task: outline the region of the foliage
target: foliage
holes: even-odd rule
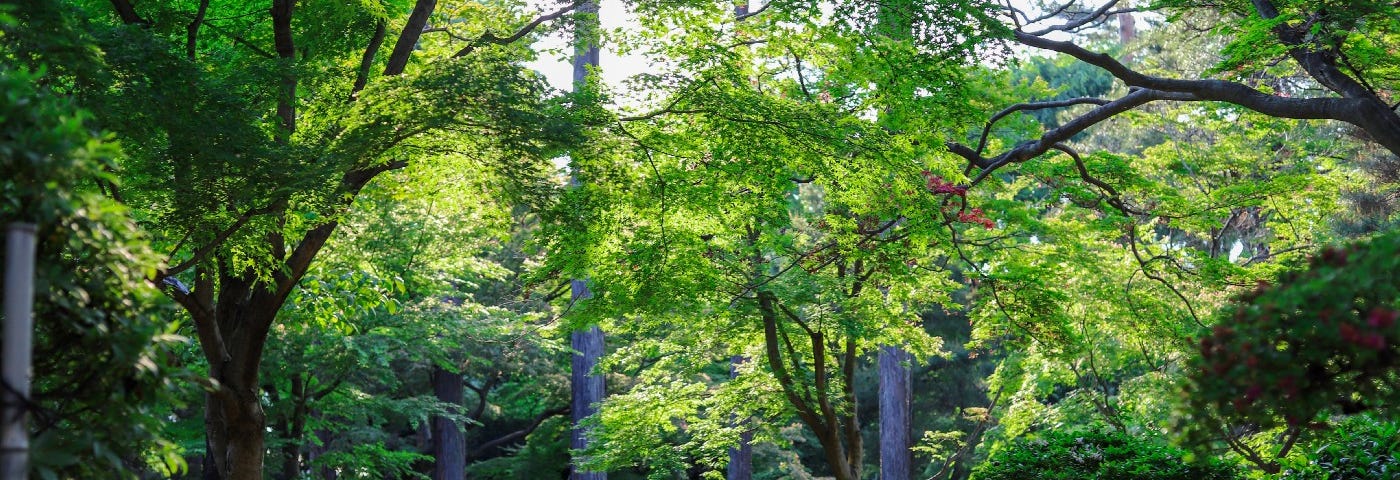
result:
[[[139,229],[122,206],[93,190],[92,185],[115,186],[114,168],[121,151],[109,137],[92,132],[86,122],[88,114],[41,85],[43,73],[12,67],[7,61],[0,64],[0,172],[0,224],[23,222],[37,224],[38,254],[36,265],[35,337],[31,415],[32,457],[35,473],[44,478],[134,475],[127,466],[149,460],[167,472],[183,466],[165,434],[160,413],[170,405],[179,405],[178,394],[189,387],[180,368],[170,362],[169,349],[186,341],[175,334],[169,309],[158,306],[157,293],[148,280],[159,263]]]
[[[430,477],[414,471],[412,467],[415,462],[420,462],[432,458],[420,453],[407,451],[388,451],[382,443],[357,444],[347,452],[338,452],[329,454],[321,458],[317,465],[337,471],[340,477],[356,479],[402,478],[426,479]]]
[[[1010,480],[1030,478],[1064,480],[1081,479],[1202,480],[1227,480],[1241,478],[1234,467],[1218,463],[1191,464],[1184,462],[1185,451],[1168,445],[1160,438],[1141,438],[1118,432],[1079,431],[1044,431],[1028,438],[1017,439],[1011,445],[990,457],[974,471],[973,478],[977,480]]]
[[[1330,480],[1362,480],[1394,477],[1400,470],[1400,425],[1393,420],[1382,420],[1370,415],[1357,415],[1341,421],[1328,431],[1321,434],[1320,438],[1306,454],[1292,456],[1285,461],[1279,479],[1305,479],[1326,478]]]
[[[1220,322],[1200,339],[1200,357],[1191,363],[1187,399],[1190,412],[1181,420],[1194,425],[1214,414],[1266,428],[1284,424],[1290,427],[1304,426],[1335,413],[1350,414],[1372,409],[1389,412],[1397,400],[1396,362],[1400,357],[1400,292],[1394,280],[1400,273],[1400,231],[1394,231],[1342,247],[1328,247],[1312,258],[1305,270],[1281,274],[1276,285],[1261,281],[1255,290],[1237,297],[1230,307],[1222,309]]]

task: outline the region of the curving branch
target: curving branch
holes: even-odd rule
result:
[[[1102,106],[1111,101],[1093,97],[1079,97],[1064,100],[1021,103],[1007,107],[992,116],[986,123],[980,137],[976,153],[981,155],[985,150],[991,129],[998,121],[1014,112],[1039,110],[1065,107],[1086,104]]]
[[[174,266],[158,272],[153,281],[161,281],[178,274],[192,267],[202,261],[214,250],[225,242],[231,236],[239,230],[254,217],[279,212],[285,205],[285,201],[280,200],[263,207],[248,210],[239,217],[228,227],[217,233],[212,241],[197,249],[190,258]]]
[[[1092,126],[1132,109],[1153,101],[1165,100],[1170,101],[1189,101],[1199,99],[1190,94],[1168,92],[1145,88],[1139,88],[1118,99],[1105,103],[1090,111],[1062,125],[1043,134],[1039,139],[1023,142],[1010,150],[991,158],[986,158],[971,149],[956,143],[946,144],[950,151],[967,159],[970,164],[982,169],[970,182],[968,186],[975,186],[1000,168],[1010,164],[1023,162],[1039,156]]]
[[[1240,106],[1269,116],[1294,119],[1325,119],[1341,121],[1360,127],[1370,135],[1372,140],[1400,156],[1400,115],[1359,83],[1336,68],[1334,60],[1328,54],[1307,51],[1301,46],[1292,47],[1290,54],[1313,78],[1344,97],[1297,98],[1269,95],[1239,82],[1211,79],[1186,80],[1151,76],[1132,70],[1109,55],[1090,51],[1071,42],[1053,40],[1022,31],[1013,33],[1015,41],[1028,46],[1065,54],[1106,71],[1129,86],[1179,95],[1178,101],[1220,101]],[[1288,44],[1293,32],[1279,32],[1280,37]]]
[[[555,416],[566,415],[570,413],[570,409],[567,405],[546,410],[532,419],[530,423],[523,428],[506,434],[482,444],[466,454],[466,459],[470,461],[482,458],[493,449],[507,445],[525,438],[534,431],[545,421]]]
[[[453,58],[462,57],[469,54],[477,48],[488,45],[507,45],[517,41],[534,31],[542,23],[555,20],[576,9],[582,4],[583,0],[576,0],[567,5],[550,13],[539,16],[512,34],[505,37],[498,37],[489,30],[454,54]]]
[[[1102,21],[1108,18],[1110,9],[1118,4],[1119,0],[1110,0],[1095,10],[1087,14],[1079,15],[1075,18],[1063,24],[1048,27],[1027,33],[1031,35],[1040,36],[1056,31],[1065,32],[1072,31],[1085,25]],[[1065,12],[1072,2],[1068,2],[1047,16],[1043,16],[1034,21],[1027,23],[1034,23],[1048,19]]]

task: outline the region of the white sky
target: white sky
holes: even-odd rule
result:
[[[537,51],[543,52],[538,59],[526,65],[542,73],[554,88],[564,91],[572,91],[572,56],[571,39],[560,33],[556,32],[537,41],[534,46]],[[599,69],[605,85],[616,88],[625,80],[646,70],[646,60],[639,55],[618,56],[611,45],[605,43],[601,49]],[[601,0],[599,17],[605,30],[632,27],[636,25],[635,14],[627,10],[621,0]],[[539,11],[546,11],[547,7],[542,7]],[[548,53],[554,51],[559,54]]]
[[[628,92],[622,87],[626,80],[649,69],[648,58],[635,52],[621,57],[615,52],[615,45],[610,45],[605,38],[600,54],[600,70],[604,84],[618,95],[616,99],[621,106],[639,107],[643,100],[640,96],[646,92]],[[572,91],[572,39],[565,33],[557,31],[536,41],[534,48],[541,53],[538,59],[528,63],[528,67],[542,73],[552,87],[564,91]],[[620,29],[632,30],[637,27],[636,14],[628,10],[622,0],[601,0],[599,16],[605,31]],[[1013,5],[1032,14],[1041,10],[1032,5],[1032,0],[1012,0]],[[557,3],[544,0],[535,0],[537,12],[547,12],[557,8]],[[1047,37],[1056,40],[1066,40],[1070,36],[1056,31]],[[1078,0],[1095,9],[1104,0]],[[1063,22],[1060,18],[1036,24],[1040,26]],[[1038,54],[1046,53],[1026,48],[1018,50],[1023,53]],[[1139,30],[1150,27],[1141,21],[1138,26]],[[762,1],[752,1],[758,5]]]

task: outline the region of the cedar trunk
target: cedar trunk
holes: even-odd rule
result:
[[[587,329],[574,331],[571,335],[571,345],[574,351],[571,367],[571,410],[573,425],[570,447],[575,453],[571,463],[570,480],[607,480],[606,472],[583,471],[579,466],[583,458],[577,453],[587,448],[590,442],[590,432],[581,422],[596,412],[596,404],[602,400],[605,393],[604,376],[594,371],[604,351],[604,335],[600,328],[595,325]],[[576,92],[586,85],[589,70],[598,68],[600,55],[598,38],[599,6],[597,0],[585,0],[580,3],[575,20],[576,34],[573,64],[573,85]],[[571,283],[571,302],[577,302],[593,297],[585,279],[573,279]]]
[[[752,430],[745,429],[741,431],[738,445],[729,449],[729,462],[727,468],[727,480],[750,480],[752,476]],[[738,377],[738,367],[748,360],[743,355],[734,355],[731,359],[731,366],[730,379]],[[744,418],[735,418],[736,426],[743,427],[747,424],[748,420]]]
[[[461,426],[448,417],[434,416],[431,421],[432,455],[435,459],[432,480],[462,480],[465,475],[466,453],[464,436]],[[464,397],[464,385],[461,375],[435,366],[431,373],[431,382],[438,401],[454,405],[461,405]]]
[[[879,384],[880,444],[880,480],[910,480],[912,458],[910,429],[911,377],[909,365],[911,358],[907,352],[897,346],[886,346],[881,348],[878,357]]]
[[[589,444],[589,431],[580,423],[596,411],[596,404],[602,400],[604,393],[604,376],[593,371],[596,367],[604,349],[604,337],[600,327],[594,326],[588,329],[573,332],[571,342],[573,350],[571,378],[572,390],[571,412],[574,423],[570,446],[575,451],[586,449]],[[606,472],[582,471],[578,466],[577,456],[570,476],[571,480],[606,480]]]

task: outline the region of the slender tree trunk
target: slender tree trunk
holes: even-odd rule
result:
[[[435,416],[431,419],[432,453],[435,460],[433,473],[431,479],[436,480],[461,480],[465,477],[466,451],[464,435],[462,427],[450,418]],[[464,386],[462,376],[435,366],[431,373],[431,381],[435,395],[439,401],[455,405],[461,405],[464,397]]]
[[[601,373],[593,372],[604,350],[604,335],[599,327],[595,326],[588,329],[573,332],[571,344],[576,353],[573,355],[571,381],[573,386],[571,408],[574,425],[570,445],[571,449],[578,450],[586,449],[590,442],[590,432],[582,425],[582,421],[596,412],[596,405],[604,396],[604,378]],[[606,480],[606,472],[583,471],[578,466],[579,457],[575,457],[571,480]]]
[[[729,461],[727,468],[727,480],[750,480],[752,476],[752,430],[744,429],[740,434],[739,444],[728,449]],[[748,360],[743,355],[734,355],[731,359],[731,366],[730,379],[738,377],[738,367]],[[747,425],[748,419],[736,418],[735,422],[740,428]]]
[[[912,458],[910,429],[911,377],[909,365],[910,355],[901,348],[894,346],[884,346],[878,354],[880,434],[880,480],[910,480]]]
[[[752,439],[753,435],[750,429],[745,428],[740,434],[739,443],[728,450],[727,480],[750,480],[752,476]],[[740,0],[735,4],[734,11],[736,22],[741,21],[749,11],[748,0]],[[731,366],[730,379],[738,378],[738,366],[747,361],[743,355],[734,355],[731,359]],[[749,420],[745,418],[735,418],[736,426],[741,427],[746,426]]]
[[[294,374],[291,379],[291,400],[293,404],[292,416],[284,425],[283,435],[286,443],[282,447],[283,462],[281,476],[285,480],[295,480],[301,474],[302,458],[302,443],[308,411],[308,399],[306,389],[305,375],[300,374]]]
[[[1126,48],[1129,43],[1136,38],[1135,20],[1132,13],[1121,13],[1116,15],[1119,25],[1119,33],[1120,45],[1125,48],[1125,52],[1122,57],[1122,63],[1129,64],[1133,62],[1134,58],[1131,52],[1127,52]]]

